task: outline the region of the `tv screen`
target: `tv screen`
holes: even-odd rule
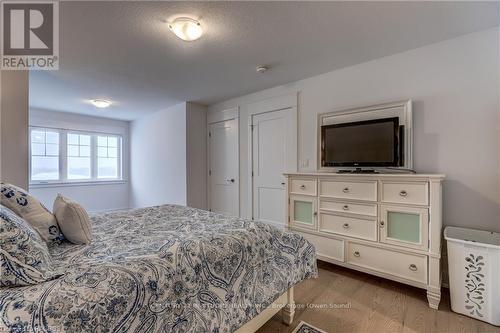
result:
[[[321,127],[322,167],[328,167],[347,166],[356,167],[369,166],[373,167],[378,166],[399,166],[398,149],[399,125],[399,117],[388,118],[365,121],[328,125]]]

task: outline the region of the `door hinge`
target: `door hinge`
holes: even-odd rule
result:
[[[251,131],[253,131],[255,127],[256,126],[252,124],[251,126],[250,124]]]
[[[209,131],[208,136],[211,137],[211,132],[210,133]]]
[[[210,169],[209,171],[209,176],[213,175],[212,174],[212,171]]]
[[[251,177],[254,177],[254,172],[252,170],[251,174]]]

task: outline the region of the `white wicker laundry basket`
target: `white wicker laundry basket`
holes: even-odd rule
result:
[[[499,326],[500,322],[500,233],[453,227],[445,227],[444,235],[447,241],[451,306],[453,311]]]

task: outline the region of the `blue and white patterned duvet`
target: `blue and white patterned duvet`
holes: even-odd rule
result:
[[[29,332],[232,332],[254,317],[290,287],[305,279],[318,276],[314,247],[302,237],[265,224],[216,214],[201,210],[171,205],[165,205],[129,211],[116,212],[92,216],[94,240],[91,245],[75,245],[64,243],[50,249],[57,267],[64,275],[54,280],[33,286],[0,289],[0,331]]]

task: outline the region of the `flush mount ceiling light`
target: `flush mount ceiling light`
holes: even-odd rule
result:
[[[199,22],[193,19],[185,17],[181,17],[176,19],[172,22],[168,24],[170,30],[179,38],[185,41],[192,41],[196,40],[202,36],[203,32],[202,28]]]
[[[94,99],[90,101],[95,107],[100,108],[105,108],[109,107],[112,103],[110,101],[102,99]]]
[[[267,71],[269,68],[266,66],[264,66],[260,65],[256,67],[256,71],[259,73],[263,73]]]

